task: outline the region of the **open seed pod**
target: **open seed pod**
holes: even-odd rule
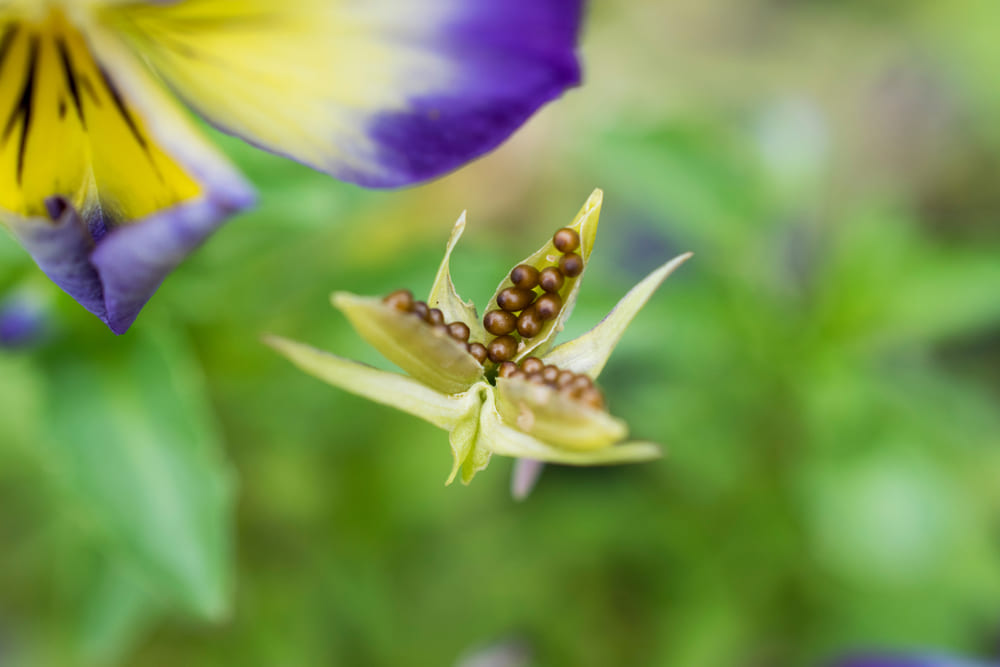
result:
[[[521,338],[514,361],[518,361],[528,356],[541,354],[551,347],[553,339],[562,329],[574,306],[582,279],[582,274],[571,278],[567,277],[562,286],[557,292],[562,304],[559,313],[553,318],[543,323],[537,334],[529,338]],[[602,191],[598,189],[593,192],[568,228],[579,234],[580,244],[575,251],[586,265],[592,251],[596,235],[603,195]],[[513,266],[527,265],[541,271],[548,267],[557,266],[564,255],[557,249],[551,238],[538,251]],[[509,271],[491,298],[489,308],[495,307],[497,297],[505,290],[514,286]]]
[[[359,335],[387,358],[420,382],[445,394],[456,394],[466,390],[484,376],[483,368],[469,353],[463,344],[449,336],[446,329],[435,329],[413,314],[396,309],[375,297],[363,297],[344,292],[336,292],[332,297],[333,304],[343,312]]]
[[[576,451],[592,451],[613,445],[624,440],[628,434],[625,422],[613,417],[604,410],[592,407],[548,386],[537,384],[518,378],[499,377],[496,382],[497,392],[497,409],[505,422],[538,439],[559,447]]]

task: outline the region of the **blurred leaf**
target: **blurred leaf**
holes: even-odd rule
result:
[[[129,339],[114,360],[64,359],[51,370],[48,455],[69,496],[69,507],[107,539],[112,552],[129,564],[140,578],[160,599],[207,619],[220,619],[229,608],[232,492],[230,472],[220,458],[220,443],[204,407],[208,404],[195,365],[184,347],[163,332],[152,336],[148,330],[140,337]]]

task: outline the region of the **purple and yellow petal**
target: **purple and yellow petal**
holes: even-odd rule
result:
[[[0,39],[0,109],[10,110],[2,122],[3,139],[0,143],[0,219],[22,243],[43,271],[55,282],[117,333],[124,332],[168,273],[231,214],[253,203],[253,192],[227,163],[204,143],[170,100],[165,98],[134,58],[114,37],[88,25],[85,32],[55,9],[36,18],[5,24]]]
[[[212,123],[263,148],[289,156],[348,181],[375,187],[392,187],[426,180],[451,170],[497,146],[540,107],[580,80],[575,50],[582,0],[430,0],[423,2],[289,0],[280,4],[258,0],[205,0],[201,2],[123,5],[109,8],[100,16],[104,24],[124,34],[167,82]]]

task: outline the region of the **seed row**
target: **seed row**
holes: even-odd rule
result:
[[[535,357],[528,357],[523,360],[519,366],[511,361],[503,361],[498,368],[498,376],[504,378],[525,380],[536,384],[545,385],[564,394],[573,399],[597,409],[605,409],[605,403],[603,395],[588,376],[559,368],[553,365],[545,365],[543,361]]]
[[[486,344],[488,358],[495,363],[507,362],[517,354],[518,341],[512,334],[516,331],[521,338],[529,339],[538,335],[546,323],[556,318],[564,303],[559,293],[568,278],[577,278],[583,271],[583,259],[576,251],[580,245],[579,233],[569,228],[562,228],[553,235],[553,244],[562,254],[556,266],[549,266],[540,271],[534,267],[526,264],[517,265],[510,273],[511,286],[502,290],[496,297],[497,308],[486,313],[483,320],[484,328],[496,338]],[[540,294],[536,292],[536,288],[542,289]]]
[[[464,344],[467,350],[480,364],[484,364],[488,357],[487,349],[482,343],[469,343],[470,329],[464,322],[457,321],[446,324],[443,312],[436,308],[430,308],[426,302],[414,300],[412,293],[408,290],[402,289],[391,293],[383,299],[384,303],[397,310],[414,314],[441,334],[449,336],[458,342]]]

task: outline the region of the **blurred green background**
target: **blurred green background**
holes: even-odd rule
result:
[[[853,648],[937,649],[992,660],[1000,658],[1000,44],[996,0],[900,1],[654,0],[593,3],[582,43],[586,83],[546,109],[498,152],[434,184],[399,192],[365,192],[222,137],[217,138],[262,191],[260,208],[231,222],[167,281],[129,334],[118,339],[45,280],[9,237],[0,237],[0,287],[51,308],[51,333],[41,346],[0,355],[0,665],[471,665],[493,646],[496,665],[818,666]],[[510,460],[499,458],[469,486],[442,486],[451,462],[445,434],[416,420],[331,388],[297,371],[258,341],[270,331],[382,366],[327,300],[334,288],[378,295],[400,287],[426,292],[455,217],[468,208],[469,228],[452,261],[460,293],[482,305],[506,269],[571,218],[594,186],[606,190],[598,245],[567,336],[590,328],[638,278],[681,250],[697,254],[655,296],[630,330],[601,379],[613,412],[629,421],[634,436],[666,443],[669,456],[656,464],[601,469],[547,468],[533,496],[519,505],[508,496]]]

